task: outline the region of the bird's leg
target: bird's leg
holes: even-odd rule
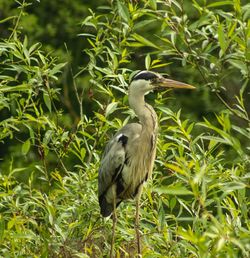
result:
[[[113,258],[114,245],[115,239],[115,231],[117,219],[116,214],[116,207],[113,212],[112,218],[113,216],[113,222],[112,235],[112,239],[110,253],[110,257]]]
[[[113,212],[112,216],[113,222],[112,235],[112,239],[110,253],[110,258],[113,258],[114,245],[115,241],[115,230],[117,221],[116,206],[116,202],[114,197],[113,206]]]
[[[138,192],[136,199],[136,210],[135,227],[136,237],[137,245],[138,255],[141,256],[141,251],[140,234],[140,227],[139,222],[140,224],[140,201],[142,189],[142,186],[140,186]]]

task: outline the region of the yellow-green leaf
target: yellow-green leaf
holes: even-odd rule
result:
[[[117,107],[118,103],[119,102],[113,102],[109,104],[106,109],[105,115],[106,117],[113,113]]]
[[[30,146],[31,144],[29,139],[25,141],[22,146],[22,154],[25,155],[29,152]]]
[[[134,33],[132,36],[132,37],[144,46],[147,46],[152,47],[158,49],[160,48],[152,42],[138,34]]]
[[[44,92],[43,94],[43,98],[46,105],[50,112],[51,112],[51,101],[50,97],[47,92]]]
[[[145,60],[145,67],[148,71],[150,69],[151,65],[151,59],[150,54],[147,54]]]
[[[130,19],[130,16],[129,11],[126,5],[118,0],[117,3],[118,11],[121,17],[124,21],[128,23]]]
[[[233,5],[233,2],[231,1],[217,1],[219,2],[215,2],[207,5],[207,7],[216,7],[228,5]]]
[[[224,32],[224,29],[222,24],[219,24],[218,27],[218,36],[219,44],[222,50],[222,54],[224,54],[227,48],[227,44]]]
[[[179,184],[180,185],[175,185],[163,186],[155,189],[155,191],[159,193],[160,194],[177,195],[193,195],[193,193],[184,186]]]

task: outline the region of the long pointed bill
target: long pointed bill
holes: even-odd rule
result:
[[[159,88],[174,88],[191,89],[195,89],[195,87],[191,85],[177,81],[169,79],[164,78],[160,78],[156,80],[156,87]]]

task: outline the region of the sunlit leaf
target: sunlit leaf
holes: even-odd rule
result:
[[[150,41],[142,36],[138,34],[134,33],[133,35],[132,33],[132,37],[140,43],[143,45],[141,46],[146,46],[158,49],[160,48],[156,45],[151,41]]]
[[[49,71],[50,76],[51,75],[52,75],[56,74],[60,72],[62,72],[62,68],[67,64],[65,63],[61,63],[56,65]]]
[[[224,54],[224,52],[225,52],[227,48],[227,44],[223,25],[221,24],[219,24],[218,27],[218,38],[220,46],[222,50],[222,54]]]
[[[176,195],[193,195],[193,193],[184,186],[182,185],[171,185],[167,186],[164,186],[154,189],[157,193],[161,194]]]
[[[106,109],[105,116],[107,117],[115,111],[117,107],[118,103],[119,102],[113,102],[109,104]]]
[[[123,20],[128,23],[130,19],[130,16],[129,11],[127,7],[124,3],[119,0],[117,0],[117,3],[118,11]]]
[[[151,63],[151,58],[149,54],[147,54],[145,60],[145,67],[148,71],[150,69]]]

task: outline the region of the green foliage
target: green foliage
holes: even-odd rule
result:
[[[54,2],[50,8],[58,10],[58,19],[46,23],[47,1],[36,1],[6,1],[0,4],[6,17],[1,15],[0,26],[6,26],[1,34],[0,49],[0,139],[1,143],[0,190],[0,257],[106,257],[109,252],[111,236],[111,220],[105,221],[100,217],[97,196],[97,175],[102,152],[106,142],[119,128],[135,117],[128,108],[127,87],[134,70],[141,69],[156,70],[196,86],[196,92],[170,92],[158,94],[148,100],[155,108],[159,117],[160,130],[157,151],[157,158],[152,179],[145,185],[141,208],[141,228],[143,243],[143,257],[250,257],[250,235],[249,212],[250,153],[249,86],[250,70],[249,37],[250,33],[249,4],[235,0],[225,1],[122,1],[102,1],[103,5],[87,4],[75,0],[71,9],[68,3]],[[134,238],[134,224],[135,204],[128,202],[119,207],[116,241],[115,245],[117,257],[134,257],[136,253]],[[58,60],[67,60],[68,55],[72,56],[72,67]],[[60,39],[60,28],[51,25],[63,23],[63,35]],[[71,13],[77,10],[77,18],[73,20]],[[44,49],[57,50],[48,55]],[[75,49],[73,43],[77,33],[78,37]],[[82,12],[81,27],[77,25]],[[74,72],[78,65],[80,70]]]
[[[248,241],[249,229],[248,217],[249,193],[248,187],[249,181],[249,157],[245,157],[238,144],[238,140],[219,128],[213,126],[208,122],[195,125],[198,126],[204,126],[216,131],[217,135],[212,137],[207,131],[195,137],[193,136],[194,124],[186,120],[183,123],[180,119],[180,112],[174,113],[168,109],[164,108],[159,109],[166,114],[165,119],[172,123],[172,126],[167,126],[166,130],[167,134],[160,138],[167,146],[165,151],[161,150],[163,159],[159,161],[160,171],[168,170],[166,175],[160,176],[160,182],[156,180],[157,184],[155,191],[160,195],[162,204],[159,208],[161,215],[166,217],[168,230],[172,230],[172,235],[181,239],[169,248],[168,252],[173,252],[177,245],[184,253],[178,257],[192,257],[192,253],[202,257],[247,257],[249,253]],[[240,160],[235,159],[232,164],[228,164],[222,144],[230,145],[235,151],[234,156]],[[222,116],[217,119],[224,119]],[[237,145],[233,145],[236,141]]]

